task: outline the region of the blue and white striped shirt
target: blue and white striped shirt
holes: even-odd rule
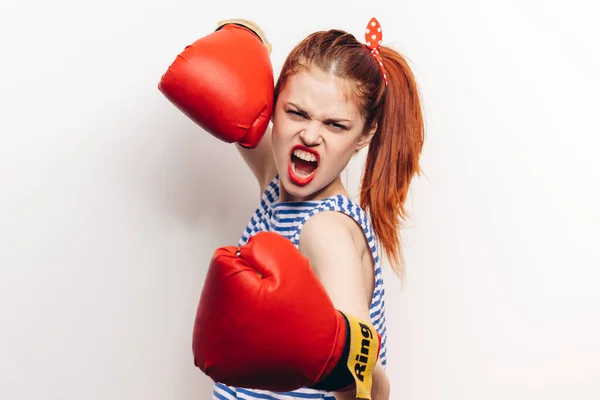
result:
[[[375,286],[370,307],[370,316],[371,322],[382,338],[380,357],[381,362],[385,368],[387,361],[387,333],[385,315],[385,293],[382,272],[374,234],[371,224],[366,214],[357,204],[347,197],[340,195],[332,196],[322,200],[295,202],[279,202],[279,179],[277,175],[264,190],[259,207],[255,211],[238,242],[240,246],[246,243],[250,237],[261,231],[274,231],[289,239],[298,247],[301,229],[306,221],[315,214],[321,211],[335,211],[342,212],[350,216],[361,226],[370,246],[375,265]],[[273,392],[230,387],[217,382],[213,389],[213,399],[224,400],[240,399],[253,400],[257,399],[266,400],[290,400],[294,399],[329,400],[335,400],[333,393],[306,388],[302,388],[291,392]]]

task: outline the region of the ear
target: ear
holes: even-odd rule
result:
[[[369,144],[372,139],[378,128],[378,124],[374,123],[372,127],[367,131],[364,132],[359,139],[355,152],[357,152]]]

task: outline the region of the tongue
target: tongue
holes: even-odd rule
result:
[[[308,175],[313,172],[316,167],[316,163],[312,162],[309,162],[296,157],[294,157],[295,167],[296,171],[304,174]]]

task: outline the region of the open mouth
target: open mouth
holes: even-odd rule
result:
[[[319,165],[319,154],[315,151],[302,146],[295,146],[292,150],[290,157],[289,170],[290,179],[295,183],[299,185],[305,185],[309,183],[315,175]]]

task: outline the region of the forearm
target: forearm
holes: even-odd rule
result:
[[[390,392],[390,383],[388,378],[381,364],[378,362],[373,371],[373,376],[372,391],[371,400],[389,400]],[[354,390],[346,392],[336,392],[335,395],[336,400],[352,400],[356,399]]]
[[[270,125],[258,145],[254,148],[246,148],[237,143],[236,147],[243,159],[259,182],[261,195],[268,184],[277,173],[272,153],[271,136],[271,127]]]

